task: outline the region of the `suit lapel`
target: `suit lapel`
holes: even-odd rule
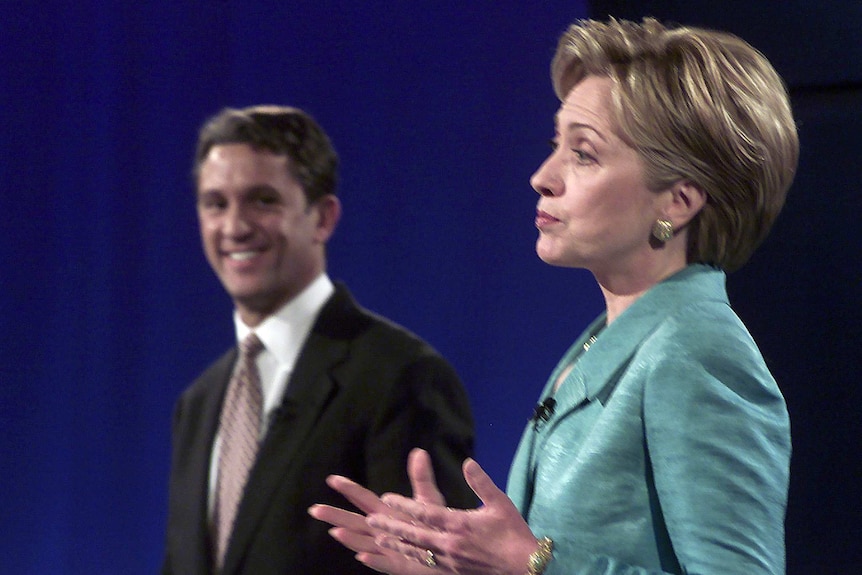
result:
[[[225,560],[224,573],[230,573],[246,552],[262,519],[270,508],[270,502],[277,489],[281,486],[285,475],[297,459],[296,455],[301,450],[323,411],[337,392],[337,381],[332,370],[347,357],[349,345],[361,314],[344,287],[338,285],[336,292],[321,311],[298,358],[290,379],[282,404],[275,415],[251,473]]]
[[[183,450],[193,458],[188,464],[188,473],[182,478],[183,484],[179,488],[185,503],[191,507],[187,515],[195,525],[187,531],[191,535],[189,556],[195,558],[194,573],[204,574],[209,573],[212,555],[210,544],[209,509],[209,476],[211,451],[217,428],[222,400],[228,384],[237,353],[235,348],[226,353],[209,369],[205,372],[194,386],[186,404],[187,414],[183,417],[188,427],[184,432],[174,434],[178,437],[189,437],[188,443]],[[206,390],[217,389],[215,393]]]

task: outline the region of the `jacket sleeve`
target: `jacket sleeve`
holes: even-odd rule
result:
[[[462,462],[473,455],[474,434],[472,417],[467,395],[455,371],[441,356],[429,350],[402,367],[386,398],[381,398],[366,444],[368,466],[368,487],[378,493],[389,491],[410,493],[406,472],[406,454],[416,446],[428,451],[431,456],[438,486],[451,507],[470,508],[478,506],[478,500],[462,476]]]
[[[658,497],[673,547],[680,564],[688,573],[761,574],[783,574],[785,570],[784,525],[789,480],[790,440],[789,419],[783,398],[755,346],[745,333],[737,337],[727,336],[718,341],[700,340],[699,345],[680,346],[678,353],[665,356],[655,367],[645,388],[644,409],[645,431]]]

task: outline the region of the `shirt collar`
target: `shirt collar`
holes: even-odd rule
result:
[[[234,311],[235,330],[237,341],[241,341],[250,333],[254,331],[261,340],[268,352],[272,353],[278,364],[292,367],[307,336],[319,312],[334,291],[334,286],[327,274],[322,273],[298,295],[252,330],[240,318],[238,312]]]

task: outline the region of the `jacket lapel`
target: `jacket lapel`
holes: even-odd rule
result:
[[[703,265],[694,264],[688,267],[653,287],[627,309],[609,326],[605,328],[586,352],[576,359],[574,366],[555,396],[557,402],[556,415],[551,421],[557,420],[586,401],[600,401],[603,405],[610,398],[621,374],[626,368],[639,347],[667,318],[665,310],[672,309],[677,310],[689,304],[722,297],[725,277],[723,272]],[[570,350],[566,357],[571,358],[596,327],[606,319],[603,313]],[[552,380],[565,368],[564,361],[555,370]],[[552,389],[553,381],[549,381],[548,390]]]
[[[725,275],[719,270],[695,263],[650,289],[611,324],[602,331],[587,352],[583,352],[583,344],[606,323],[606,314],[601,314],[573,344],[553,371],[543,390],[541,398],[553,396],[556,401],[553,417],[536,432],[530,422],[523,434],[510,471],[507,492],[522,513],[526,513],[531,503],[533,474],[536,462],[536,454],[540,452],[548,438],[564,418],[589,402],[598,401],[604,406],[612,395],[617,384],[640,346],[667,318],[666,309],[677,310],[692,303],[708,300],[727,301],[724,289]],[[574,365],[563,383],[554,394],[554,383],[569,365]]]
[[[231,573],[246,552],[262,519],[270,508],[270,502],[277,489],[281,486],[284,476],[296,461],[296,454],[306,442],[321,414],[338,391],[337,379],[333,373],[334,368],[345,360],[348,354],[350,340],[362,317],[355,303],[343,286],[338,285],[335,293],[321,311],[303,347],[293,371],[282,403],[275,415],[251,473],[225,560],[224,573]]]
[[[198,524],[187,531],[193,537],[188,543],[193,552],[187,556],[195,558],[193,574],[208,574],[211,568],[212,552],[210,544],[209,501],[209,488],[210,455],[217,429],[222,400],[226,390],[237,354],[235,347],[223,355],[200,379],[195,385],[185,407],[189,412],[183,417],[190,427],[181,433],[175,433],[175,437],[190,437],[185,451],[193,458],[188,464],[189,473],[183,479],[183,487],[179,488],[191,509],[186,515]],[[218,389],[217,393],[207,393],[206,389]]]

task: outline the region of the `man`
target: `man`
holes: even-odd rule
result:
[[[420,446],[432,452],[441,489],[452,506],[473,507],[476,499],[462,479],[460,465],[472,452],[473,430],[467,397],[453,368],[428,345],[404,329],[359,307],[343,285],[333,285],[326,273],[325,247],[339,220],[341,207],[335,192],[338,159],[326,135],[310,116],[294,108],[261,106],[240,110],[224,110],[203,126],[199,138],[194,169],[201,236],[206,258],[233,301],[238,345],[212,364],[181,396],[175,408],[166,555],[162,572],[167,575],[370,573],[329,536],[326,525],[309,517],[307,507],[321,501],[344,505],[324,482],[327,475],[338,474],[356,478],[377,491],[411,492],[404,465],[410,448]]]

